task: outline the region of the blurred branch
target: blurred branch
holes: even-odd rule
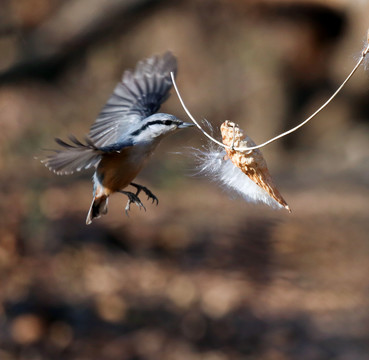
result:
[[[135,24],[156,6],[163,4],[166,0],[73,0],[66,3],[50,18],[29,34],[22,37],[21,50],[22,54],[20,59],[0,74],[0,82],[7,82],[29,76],[50,78],[57,75],[74,59],[82,54],[90,46],[100,41],[105,36],[124,31]]]
[[[0,27],[0,37],[5,36],[11,35],[18,32],[18,28],[13,25],[4,25]]]

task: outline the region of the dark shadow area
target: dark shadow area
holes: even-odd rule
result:
[[[306,315],[298,314],[284,318],[271,319],[254,315],[247,306],[236,308],[217,320],[210,318],[195,306],[185,312],[176,310],[164,303],[156,306],[150,305],[132,305],[127,311],[124,322],[109,323],[100,318],[92,303],[85,302],[72,305],[60,302],[56,299],[47,299],[37,298],[37,289],[33,295],[22,303],[5,304],[5,315],[9,323],[23,316],[34,316],[41,321],[42,331],[46,333],[61,323],[73,333],[73,341],[61,349],[46,337],[29,346],[21,346],[9,343],[9,333],[4,332],[0,343],[2,350],[10,350],[15,354],[30,353],[43,354],[44,358],[60,359],[66,356],[70,359],[78,359],[84,353],[91,359],[112,359],[108,350],[110,344],[116,341],[121,343],[119,353],[125,359],[149,359],[157,356],[161,352],[167,356],[166,351],[171,344],[179,342],[189,345],[200,354],[205,354],[211,351],[229,352],[238,357],[263,357],[269,352],[292,359],[341,359],[343,354],[351,354],[353,348],[361,352],[369,351],[367,339],[342,338],[338,336],[327,337],[323,339],[316,339],[314,326]],[[160,335],[160,343],[157,348],[157,354],[145,354],[147,344],[141,344],[143,332]],[[90,343],[94,338],[94,346]],[[349,359],[360,358],[354,356]]]

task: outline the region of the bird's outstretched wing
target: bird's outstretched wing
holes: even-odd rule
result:
[[[58,175],[68,175],[82,170],[86,170],[90,168],[97,167],[103,155],[111,153],[115,153],[122,150],[122,149],[131,147],[134,144],[129,140],[115,144],[101,147],[97,147],[92,141],[92,140],[86,137],[84,143],[79,140],[72,135],[68,138],[70,139],[70,144],[58,138],[54,139],[62,148],[62,150],[53,150],[54,153],[48,156],[41,161],[45,166]]]
[[[176,74],[177,68],[177,60],[169,51],[162,56],[154,56],[138,63],[134,72],[130,71],[125,72],[122,80],[116,87],[113,93],[93,124],[88,135],[95,145],[100,147],[105,146],[112,145],[121,140],[124,136],[135,123],[141,121],[159,110],[160,106],[169,96],[169,91],[172,85],[170,71]]]
[[[104,152],[99,149],[87,138],[85,143],[81,142],[73,136],[70,136],[71,144],[57,138],[55,140],[64,150],[54,150],[53,154],[48,156],[44,159],[40,161],[50,170],[59,175],[68,175],[78,171],[85,170],[97,166],[101,159],[101,154]]]

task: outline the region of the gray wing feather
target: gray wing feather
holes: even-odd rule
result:
[[[86,143],[81,143],[78,139],[71,135],[69,138],[72,144],[67,143],[56,137],[55,141],[64,149],[60,150],[53,150],[55,153],[40,161],[50,170],[59,175],[68,175],[82,170],[86,170],[93,167],[96,168],[102,158],[106,154],[119,152],[124,148],[130,147],[134,144],[129,140],[115,144],[102,147],[98,147],[88,138],[84,139]]]
[[[161,105],[169,96],[169,91],[172,85],[170,76],[170,72],[177,73],[177,62],[175,57],[169,52],[160,57],[154,56],[138,63],[134,72],[128,71],[124,73],[122,81],[117,85],[113,93],[101,111],[97,119],[90,129],[89,138],[99,147],[111,145],[122,140],[127,132],[131,130],[132,126],[158,111]]]
[[[101,159],[102,151],[96,148],[89,139],[86,139],[86,144],[82,143],[71,135],[70,139],[73,144],[69,144],[59,139],[54,140],[65,149],[61,150],[54,150],[55,154],[49,156],[41,162],[49,169],[59,175],[66,175],[74,173],[74,172],[88,169],[92,167],[96,167]]]

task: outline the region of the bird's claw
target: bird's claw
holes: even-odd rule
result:
[[[131,203],[137,204],[136,205],[139,207],[140,211],[142,207],[146,212],[146,208],[145,207],[137,195],[131,192],[122,191],[120,192],[126,195],[127,195],[128,199],[127,206],[126,204],[125,211],[127,216],[129,216],[128,212],[130,211],[130,207]]]
[[[155,201],[157,206],[159,202],[159,201],[157,197],[147,188],[141,185],[135,184],[136,183],[131,183],[131,185],[135,187],[137,189],[136,196],[142,191],[147,195],[149,201],[149,199],[151,199],[153,204]]]
[[[141,189],[144,191],[148,198],[148,200],[150,199],[152,200],[152,204],[154,204],[156,201],[156,205],[158,205],[159,201],[157,197],[149,190],[147,188],[143,188],[145,189]]]

